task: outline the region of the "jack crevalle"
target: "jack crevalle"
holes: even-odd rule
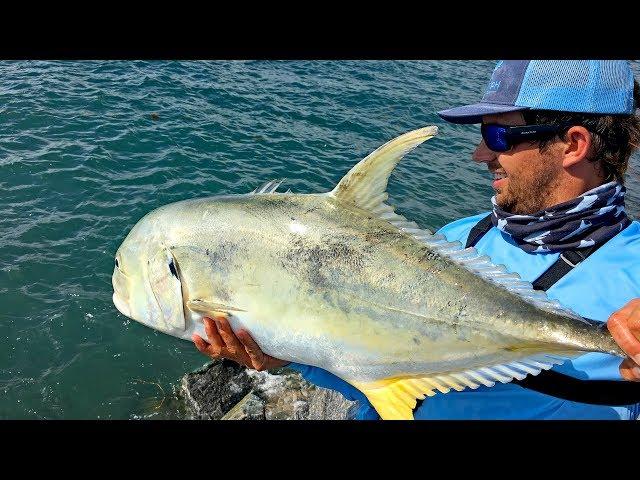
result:
[[[475,250],[422,229],[386,205],[388,176],[404,155],[437,133],[437,127],[426,127],[406,133],[382,146],[353,167],[331,192],[315,194],[276,193],[276,181],[250,194],[193,199],[162,206],[146,215],[133,228],[117,251],[113,276],[113,303],[122,314],[157,330],[188,340],[194,332],[206,338],[201,317],[219,312],[229,314],[232,330],[247,329],[264,352],[277,358],[317,366],[330,371],[361,390],[384,419],[410,419],[417,400],[434,394],[525,378],[583,352],[602,352],[625,356],[601,324],[583,319],[565,308]]]

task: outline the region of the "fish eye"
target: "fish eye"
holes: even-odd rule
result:
[[[118,268],[119,270],[120,266],[119,268],[119,263],[117,258],[115,258],[115,264],[116,268]]]
[[[177,279],[179,279],[175,265],[173,259],[171,259],[169,263],[169,268],[171,272],[172,275]]]

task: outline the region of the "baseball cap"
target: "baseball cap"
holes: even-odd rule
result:
[[[483,97],[479,103],[452,108],[436,112],[446,121],[459,124],[481,123],[483,115],[493,114],[533,109],[562,111],[578,113],[617,114],[633,114],[635,109],[633,96],[634,82],[633,73],[629,62],[624,60],[500,60],[496,65]]]

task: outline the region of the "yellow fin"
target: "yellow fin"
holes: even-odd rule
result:
[[[417,403],[417,399],[423,399],[427,396],[434,396],[437,391],[446,394],[452,390],[461,391],[466,388],[476,389],[481,384],[491,388],[496,382],[507,383],[515,378],[523,380],[528,374],[537,375],[542,370],[548,370],[554,365],[563,363],[567,358],[575,357],[582,352],[564,352],[542,353],[500,364],[455,372],[439,373],[417,377],[400,377],[390,378],[369,382],[349,382],[363,392],[382,419],[413,420],[413,410]]]
[[[425,395],[430,396],[434,396],[433,387],[427,379],[417,378],[405,378],[403,379],[389,379],[367,383],[351,383],[357,388],[364,393],[367,398],[376,410],[383,420],[413,420],[413,410],[417,403],[417,399],[424,399]]]

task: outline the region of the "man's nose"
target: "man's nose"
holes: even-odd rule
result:
[[[483,139],[473,152],[472,158],[474,161],[479,162],[489,163],[497,159],[497,153],[489,149]]]

